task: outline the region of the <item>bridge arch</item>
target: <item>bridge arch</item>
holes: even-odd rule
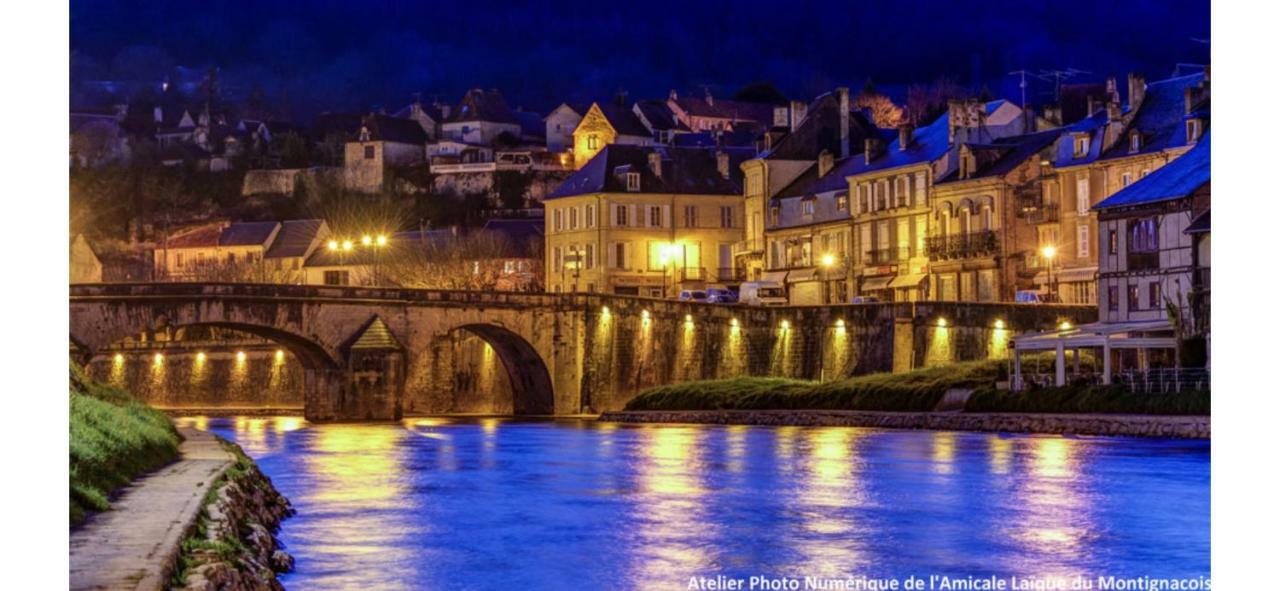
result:
[[[552,381],[545,362],[530,342],[512,330],[495,324],[472,323],[458,326],[454,330],[467,331],[481,338],[494,349],[506,372],[513,393],[513,415],[550,415],[555,413],[555,399]]]
[[[263,338],[275,342],[295,356],[307,370],[332,370],[340,368],[340,364],[323,346],[308,338],[283,329],[271,326],[231,321],[195,321],[170,324],[165,324],[175,331],[197,327],[210,327],[227,329]],[[121,327],[108,337],[98,347],[89,347],[84,339],[78,337],[74,331],[70,334],[70,340],[73,346],[87,353],[88,358],[101,354],[102,350],[120,343],[126,339],[139,336],[145,331],[160,328],[155,326]]]

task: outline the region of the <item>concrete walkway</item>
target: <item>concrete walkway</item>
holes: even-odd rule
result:
[[[234,461],[232,455],[223,448],[212,434],[192,429],[180,429],[186,439],[180,448],[181,459],[128,485],[113,502],[110,510],[93,515],[70,535],[70,589],[75,590],[159,590],[165,588],[176,562],[181,543],[194,525],[200,511],[203,498],[213,483]]]

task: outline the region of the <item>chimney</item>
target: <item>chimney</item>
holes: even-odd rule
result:
[[[653,151],[648,153],[648,164],[651,171],[654,175],[660,179],[662,178],[662,156],[658,151]]]
[[[819,177],[823,177],[834,168],[834,155],[828,150],[824,150],[819,154],[818,161],[818,173]]]
[[[1192,112],[1195,102],[1195,95],[1194,88],[1190,87],[1184,88],[1184,115],[1188,115]]]
[[[1096,107],[1095,98],[1090,94],[1087,98],[1087,116],[1091,116],[1095,113]]]
[[[1133,73],[1128,73],[1128,99],[1131,110],[1136,110],[1142,103],[1145,97],[1145,80],[1143,74]]]
[[[1107,110],[1107,122],[1119,122],[1121,118],[1121,110],[1119,102],[1108,102],[1106,106]]]
[[[869,164],[878,156],[879,146],[879,138],[866,138],[864,141],[864,163]]]
[[[1109,102],[1115,100],[1118,95],[1117,85],[1117,81],[1115,77],[1108,77],[1106,80],[1106,100]]]
[[[790,102],[791,118],[790,127],[792,131],[798,128],[802,119],[805,117],[807,108],[806,104],[802,101],[794,100]]]
[[[847,87],[840,87],[835,90],[839,100],[840,124],[840,157],[843,159],[848,157],[850,152],[850,126],[849,113],[850,109],[849,90]]]
[[[717,164],[717,169],[723,178],[727,179],[730,178],[730,161],[728,153],[722,150],[717,150],[716,154]]]
[[[1044,107],[1044,113],[1043,117],[1053,125],[1056,126],[1060,126],[1063,124],[1062,117],[1062,111],[1061,106],[1055,105],[1048,105]]]
[[[913,141],[914,126],[909,123],[903,123],[898,126],[899,151],[904,151],[908,149]]]
[[[671,89],[669,92],[668,99],[670,101],[676,101],[679,99],[677,91],[675,89]]]

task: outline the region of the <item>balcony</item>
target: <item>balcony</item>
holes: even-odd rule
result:
[[[983,231],[951,236],[936,236],[927,238],[927,253],[930,258],[938,260],[973,258],[994,255],[998,249],[998,239],[994,231]]]
[[[719,268],[716,273],[717,281],[723,283],[732,283],[741,282],[746,280],[746,268]]]
[[[1159,255],[1159,251],[1143,252],[1135,252],[1131,251],[1127,253],[1127,263],[1126,270],[1130,271],[1145,270],[1155,270],[1160,268]]]
[[[705,269],[700,267],[686,267],[678,269],[679,280],[683,282],[690,281],[707,281],[707,274]]]
[[[764,241],[761,239],[749,239],[734,243],[732,249],[733,256],[742,255],[762,254],[764,251]]]
[[[879,265],[908,261],[910,257],[910,248],[905,246],[892,248],[870,250],[866,252],[866,258],[868,264]]]
[[[1044,203],[1024,210],[1028,223],[1035,224],[1056,223],[1060,221],[1060,206],[1056,203]]]

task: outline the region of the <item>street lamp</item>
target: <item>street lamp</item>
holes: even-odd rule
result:
[[[1053,279],[1053,260],[1056,255],[1056,247],[1052,245],[1047,245],[1041,248],[1041,255],[1047,260],[1047,280],[1049,291],[1049,297],[1050,301],[1057,301],[1056,286]]]

